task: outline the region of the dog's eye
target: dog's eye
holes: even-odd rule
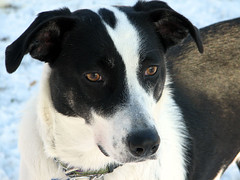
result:
[[[87,79],[92,82],[97,82],[102,80],[102,76],[98,73],[87,73],[86,76]]]
[[[148,68],[147,68],[145,72],[145,76],[152,76],[157,72],[158,68],[157,66],[152,66]]]

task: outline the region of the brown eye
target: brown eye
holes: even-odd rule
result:
[[[148,70],[145,71],[145,75],[148,76],[153,76],[157,71],[158,67],[156,66],[152,66],[146,69]]]
[[[89,81],[94,82],[101,81],[102,80],[102,76],[98,73],[88,73],[87,72],[86,77]]]

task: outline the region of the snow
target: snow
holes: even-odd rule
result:
[[[31,95],[37,90],[42,68],[42,64],[39,62],[31,59],[29,55],[25,56],[21,65],[15,73],[10,75],[6,73],[4,60],[5,58],[4,52],[7,45],[14,41],[30,24],[39,12],[64,7],[69,7],[72,11],[81,8],[88,8],[97,5],[132,5],[137,1],[133,0],[103,0],[99,1],[95,0],[40,0],[30,0],[0,0],[0,180],[14,180],[18,179],[20,158],[17,145],[18,135],[18,128],[21,115],[21,110],[24,104]],[[223,20],[240,16],[240,0],[184,0],[167,0],[166,2],[173,8],[191,20],[197,27],[202,27]],[[235,165],[231,165],[220,180],[239,180],[240,176],[239,172]]]

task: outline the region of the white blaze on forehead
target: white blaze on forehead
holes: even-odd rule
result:
[[[140,84],[138,79],[137,76],[139,68],[140,63],[139,65],[140,56],[139,54],[141,46],[141,39],[137,30],[135,26],[130,22],[125,13],[116,8],[108,8],[112,11],[113,11],[116,18],[116,26],[115,28],[111,28],[111,27],[104,23],[110,36],[113,41],[113,42],[125,65],[126,71],[126,81],[128,88],[130,96],[131,101],[136,101],[136,100],[141,104],[153,103],[153,98],[149,96]],[[149,100],[152,99],[151,103]]]
[[[121,56],[125,64],[128,81],[131,79],[136,79],[136,73],[139,63],[139,47],[140,41],[139,36],[136,29],[135,28],[130,22],[127,17],[124,13],[116,9],[113,9],[117,22],[116,27],[113,29],[107,25],[107,30],[111,38],[112,39],[117,50]]]

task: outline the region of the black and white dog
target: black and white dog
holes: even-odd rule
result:
[[[20,180],[72,179],[83,178],[89,179],[124,180],[179,180],[190,179],[195,171],[191,157],[195,155],[192,146],[191,136],[182,114],[180,105],[175,102],[171,87],[171,79],[166,64],[166,51],[172,46],[182,41],[189,33],[197,45],[199,51],[203,52],[202,43],[197,29],[184,17],[173,10],[166,4],[160,1],[139,2],[132,7],[118,6],[91,10],[87,9],[70,12],[67,8],[58,10],[41,13],[23,34],[6,49],[6,68],[9,73],[14,72],[19,66],[24,55],[28,53],[35,59],[46,62],[38,95],[31,100],[26,108],[21,126],[19,142],[21,157]],[[209,173],[207,179],[214,178],[220,169]],[[204,178],[199,175],[195,180]],[[200,172],[207,175],[207,172]]]

